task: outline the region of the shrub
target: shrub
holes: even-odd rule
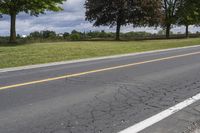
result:
[[[81,38],[79,34],[71,34],[70,36],[70,40],[75,41],[79,41]]]

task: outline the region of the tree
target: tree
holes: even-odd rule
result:
[[[51,38],[56,38],[56,36],[57,36],[55,31],[54,31],[44,30],[46,31],[41,31],[42,36],[44,39]]]
[[[62,8],[58,5],[62,3],[67,0],[31,0],[33,1],[27,0],[0,0],[0,13],[9,15],[11,18],[10,35],[10,42],[15,43],[16,41],[16,17],[20,12],[24,12],[31,15],[36,16],[37,16],[42,13],[43,13],[48,10],[51,11],[60,11]]]
[[[94,26],[99,26],[103,25],[104,26],[108,26],[113,27],[111,26],[116,26],[116,40],[120,40],[120,32],[121,26],[124,26],[129,24],[133,24],[135,26],[148,25],[154,25],[156,19],[156,23],[159,17],[161,1],[157,0],[86,0],[85,6],[86,8],[86,20],[91,21],[89,22],[94,22]]]
[[[182,0],[163,0],[162,3],[163,15],[163,19],[161,23],[161,26],[165,28],[166,32],[166,38],[169,38],[170,36],[170,31],[172,27],[173,24],[176,24],[177,20],[177,12],[179,7],[180,7]]]
[[[81,38],[80,34],[76,33],[75,34],[71,34],[70,37],[71,40],[74,41],[79,41]]]
[[[42,36],[40,32],[38,31],[33,31],[35,32],[31,32],[29,36],[29,37],[34,38],[42,38]]]
[[[72,29],[71,34],[80,34],[82,33],[75,30],[73,30]]]
[[[200,4],[199,0],[182,0],[181,6],[179,7],[178,12],[178,24],[180,25],[184,25],[186,28],[186,36],[188,39],[189,35],[189,26],[192,25],[198,25],[200,22]]]
[[[63,38],[66,39],[70,36],[70,33],[66,32],[63,34]]]

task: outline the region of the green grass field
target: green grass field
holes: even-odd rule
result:
[[[40,43],[12,46],[0,45],[0,68],[3,68],[20,66],[45,63],[53,62],[70,60],[104,56],[120,54],[131,53],[145,51],[163,49],[179,47],[195,45],[199,45],[200,43],[200,38],[195,38],[197,39],[187,39],[165,40],[157,40],[135,41],[124,41],[119,42],[111,41],[95,41],[71,42],[49,43]]]

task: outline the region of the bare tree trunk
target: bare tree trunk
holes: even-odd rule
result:
[[[170,38],[170,33],[171,25],[169,23],[166,27],[166,37],[167,39]]]
[[[186,25],[186,38],[189,38],[189,25]]]
[[[120,33],[121,25],[120,21],[117,22],[116,35],[116,40],[119,41],[120,39]]]
[[[17,14],[14,13],[10,14],[11,19],[10,28],[10,43],[16,43],[16,15]]]

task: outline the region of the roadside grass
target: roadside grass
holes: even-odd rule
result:
[[[85,58],[105,56],[112,55],[122,54],[138,52],[154,50],[171,48],[198,45],[200,44],[200,38],[196,38],[194,39],[183,39],[161,40],[156,40],[134,41],[118,41],[120,42],[112,41],[92,41],[70,42],[47,43],[39,43],[11,46],[13,45],[0,45],[0,68],[4,68],[21,66],[37,64],[62,61],[77,59],[81,59]]]

